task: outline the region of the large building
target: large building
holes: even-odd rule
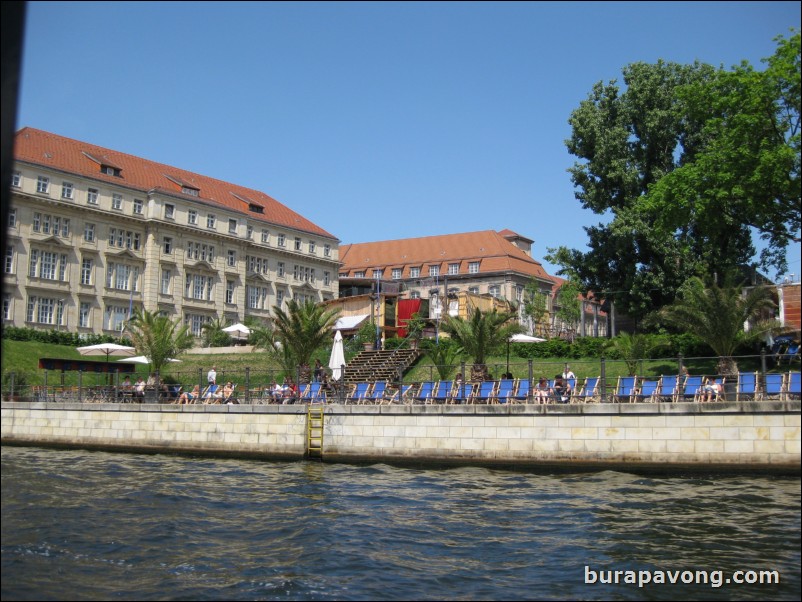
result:
[[[269,322],[274,305],[281,306],[288,299],[324,301],[338,297],[339,241],[335,236],[264,193],[130,155],[26,127],[16,133],[3,288],[4,325],[118,335],[134,306],[180,318],[198,336],[204,323],[217,319],[236,322],[250,316]]]
[[[537,334],[558,335],[566,333],[567,326],[559,322],[555,306],[555,282],[564,282],[547,274],[541,263],[531,256],[532,240],[505,228],[499,232],[491,230],[415,238],[343,245],[340,249],[341,267],[339,273],[340,279],[354,283],[364,278],[366,283],[379,281],[383,290],[389,284],[394,285],[405,297],[427,299],[431,319],[437,318],[444,309],[455,316],[459,310],[460,300],[465,294],[482,295],[513,302],[518,309],[520,321]],[[539,325],[530,324],[524,313],[524,303],[527,287],[532,284],[545,296],[547,316]],[[599,325],[599,303],[586,302],[581,305],[588,317],[588,322],[597,325],[593,332],[586,331],[581,333],[603,336],[606,332],[605,324]]]

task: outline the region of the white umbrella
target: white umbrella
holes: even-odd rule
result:
[[[102,343],[99,344],[81,347],[76,348],[79,353],[84,356],[105,356],[108,362],[109,356],[114,356],[133,357],[136,353],[136,348],[112,343]]]
[[[511,336],[507,341],[507,372],[509,372],[509,356],[510,344],[511,342],[524,343],[538,343],[547,341],[545,339],[524,334],[520,333]]]
[[[237,323],[230,326],[223,328],[222,330],[227,333],[238,338],[246,338],[250,335],[251,331],[248,327],[240,323]]]
[[[130,363],[147,364],[151,364],[152,362],[149,357],[143,356],[136,356],[132,357],[123,358],[116,361],[121,362]],[[180,362],[181,360],[169,358],[165,361],[170,362]]]
[[[343,342],[343,338],[340,330],[337,330],[335,336],[329,363],[328,365],[332,372],[332,380],[339,380],[342,375],[342,368],[345,363],[345,359]]]

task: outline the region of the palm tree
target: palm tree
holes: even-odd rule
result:
[[[652,336],[637,333],[633,334],[622,332],[608,342],[606,347],[616,352],[627,366],[630,376],[636,375],[639,361],[648,358],[653,351],[666,346],[665,342],[659,340]]]
[[[485,377],[487,373],[485,362],[489,355],[502,349],[506,344],[510,336],[522,331],[521,327],[515,320],[516,314],[512,312],[500,312],[495,309],[486,312],[474,307],[467,320],[453,316],[447,316],[442,325],[443,330],[451,336],[463,349],[467,355],[473,358],[472,380]]]
[[[738,374],[738,367],[733,357],[735,351],[742,343],[760,338],[776,327],[776,322],[761,321],[761,316],[774,306],[769,287],[757,286],[746,291],[740,286],[733,285],[730,277],[721,286],[713,284],[707,288],[700,278],[692,277],[680,289],[677,300],[671,305],[662,308],[657,315],[668,323],[683,331],[691,332],[707,343],[718,357],[718,373],[727,377]],[[756,323],[747,333],[744,325],[751,321]]]
[[[215,320],[204,323],[201,328],[203,343],[204,347],[223,347],[231,344],[231,336],[223,330],[227,325],[223,319],[218,317]]]
[[[293,374],[296,368],[296,363],[294,358],[290,349],[282,344],[277,332],[271,325],[261,324],[247,324],[251,331],[249,338],[249,342],[257,349],[262,349],[267,352],[268,356],[273,364],[281,367],[282,371],[286,374]]]
[[[288,300],[286,312],[278,306],[272,307],[275,318],[274,328],[275,332],[275,342],[280,343],[286,358],[299,367],[309,366],[312,356],[318,349],[331,342],[332,330],[339,313],[339,309],[327,310],[322,306],[310,301],[301,304],[294,300]]]
[[[187,326],[181,324],[179,319],[172,321],[167,317],[137,307],[132,318],[126,325],[126,329],[137,352],[150,359],[153,371],[159,372],[169,358],[176,358],[188,349],[194,347],[194,338],[189,331]]]

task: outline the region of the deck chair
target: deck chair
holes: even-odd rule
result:
[[[687,376],[678,397],[678,401],[692,402],[696,400],[702,389],[703,385],[703,376]]]
[[[413,396],[413,401],[417,402],[428,403],[430,399],[434,392],[434,388],[435,384],[434,381],[423,381]]]
[[[529,403],[530,392],[531,388],[529,378],[519,380],[517,388],[512,396],[511,401],[517,403]]]
[[[679,376],[661,376],[659,380],[659,389],[656,395],[656,401],[663,402],[675,402],[678,400],[679,384]]]
[[[632,402],[635,390],[636,380],[637,377],[631,376],[619,376],[615,394],[615,397],[618,403],[627,402]]]
[[[414,393],[415,385],[411,384],[405,385],[402,384],[390,397],[386,397],[386,403],[391,404],[399,403],[408,404],[412,402],[412,394]]]
[[[474,394],[471,399],[471,403],[480,403],[485,404],[492,403],[496,396],[495,393],[497,385],[497,381],[482,381],[474,392]]]
[[[360,404],[368,393],[370,387],[370,383],[366,382],[359,382],[354,385],[350,393],[346,399],[346,403],[351,402],[351,403]]]
[[[790,364],[794,360],[799,358],[800,352],[800,343],[796,342],[791,342],[788,346],[785,352],[779,357],[778,362],[779,363],[785,362]]]
[[[502,379],[499,383],[496,393],[496,398],[498,403],[503,404],[510,402],[515,392],[516,381],[513,379]]]
[[[455,385],[450,396],[448,403],[455,404],[465,404],[470,402],[468,401],[472,398],[474,385],[470,383],[464,383],[461,385]]]
[[[220,404],[239,404],[236,396],[236,392],[237,384],[233,383],[230,393],[227,395],[224,394],[220,399]],[[222,393],[224,388],[224,387],[220,389]]]
[[[737,397],[737,401],[755,400],[757,392],[757,372],[750,372],[748,373],[738,373]]]
[[[642,379],[632,396],[632,401],[637,402],[654,402],[659,391],[659,380],[647,379]]]
[[[587,377],[584,383],[579,390],[572,396],[571,403],[589,403],[594,401],[598,401],[598,384],[601,377]]]
[[[442,404],[447,403],[453,388],[453,381],[449,380],[446,380],[437,382],[436,388],[432,396],[431,395],[427,403]]]
[[[200,399],[204,404],[215,403],[218,390],[220,388],[219,385],[214,384],[210,384],[202,393]]]
[[[301,400],[311,403],[319,403],[325,400],[325,394],[322,389],[322,386],[320,382],[311,382],[306,390],[306,394]]]
[[[802,388],[801,375],[802,373],[798,372],[788,372],[786,379],[786,383],[783,398],[783,400],[798,400],[802,395],[801,386]]]
[[[376,381],[370,391],[368,395],[365,396],[364,401],[366,403],[373,403],[380,404],[383,402],[387,388],[387,381]]]
[[[784,383],[785,378],[783,374],[775,373],[765,374],[764,381],[764,385],[761,391],[760,398],[761,400],[772,399],[780,400],[782,397],[785,381]]]

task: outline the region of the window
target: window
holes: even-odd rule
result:
[[[475,274],[479,273],[479,267],[480,263],[477,261],[473,261],[475,262],[469,262],[468,269],[469,274]]]
[[[294,240],[294,250],[299,251],[301,250],[302,246],[302,242],[300,237],[295,237]]]
[[[19,171],[15,171],[12,175],[12,187],[18,188],[21,187],[21,174]]]
[[[229,225],[228,230],[230,234],[235,234],[236,236],[237,230],[237,220],[235,219],[229,219]]]
[[[247,305],[248,309],[255,309],[259,310],[268,308],[268,290],[266,287],[248,286],[247,285],[246,290]]]
[[[42,176],[38,176],[37,181],[37,187],[36,189],[37,193],[49,194],[49,178]]]
[[[410,298],[413,299],[420,299],[421,297],[420,292],[418,291],[410,291]]]
[[[329,244],[324,244],[324,256],[326,257],[330,257],[331,255],[331,245]]]
[[[141,246],[141,234],[137,232],[127,231],[116,228],[109,228],[109,234],[108,243],[110,247],[125,248],[132,250],[140,250]]]
[[[400,268],[393,268],[392,271],[391,276],[392,274],[392,279],[401,279],[402,277],[402,269]]]
[[[413,278],[418,278],[420,275],[420,267],[411,267],[410,270],[410,277]]]
[[[230,267],[236,267],[236,251],[234,250],[228,250],[227,255],[227,266]]]
[[[204,243],[200,243],[189,241],[187,243],[186,259],[188,259],[205,261],[211,263],[214,261],[215,247]]]
[[[95,225],[90,223],[85,223],[84,228],[84,232],[83,237],[86,242],[95,242]]]
[[[250,240],[253,238],[253,227],[249,225],[249,226],[246,227],[246,237],[249,241]]]
[[[488,293],[492,296],[496,298],[500,297],[500,286],[498,285],[490,285],[488,289]]]
[[[14,258],[14,246],[9,245],[6,252],[4,266],[4,272],[7,274],[13,274]]]
[[[198,300],[212,300],[213,288],[213,277],[197,274],[187,273],[185,281],[185,297]]]
[[[11,320],[11,295],[7,293],[3,295],[3,320]]]
[[[79,310],[79,327],[87,328],[91,326],[90,317],[90,304],[87,302],[81,302]]]
[[[186,314],[185,319],[185,323],[189,328],[190,332],[195,336],[198,337],[202,336],[202,329],[204,324],[212,320],[206,316],[195,314]]]
[[[65,281],[66,277],[67,255],[57,253],[50,251],[44,251],[36,249],[31,249],[29,257],[29,269],[28,276],[34,278],[40,278],[44,280],[54,280]]]
[[[226,285],[225,299],[225,303],[230,304],[234,304],[234,296],[235,284],[233,280],[227,280]]]
[[[269,230],[263,229],[261,232],[261,242],[264,244],[269,245]]]
[[[162,269],[161,276],[161,280],[160,293],[166,295],[171,295],[171,289],[172,275],[170,269]]]
[[[61,196],[65,199],[73,199],[74,193],[74,188],[72,183],[66,182],[62,182],[62,191]]]
[[[459,263],[450,263],[448,266],[448,274],[451,275],[455,275],[459,274]]]
[[[324,285],[326,286],[330,285],[330,272],[328,271],[324,271],[323,273],[323,277]]]
[[[284,262],[277,262],[277,267],[276,269],[278,278],[279,277],[284,277],[285,273],[285,266]]]
[[[277,246],[282,247],[282,248],[286,246],[285,236],[282,232],[277,235]]]
[[[8,211],[8,228],[16,228],[17,222],[17,209],[12,207]]]
[[[28,298],[26,320],[30,322],[49,325],[59,325],[63,314],[64,301],[60,299],[32,296]]]
[[[139,291],[139,282],[140,270],[138,266],[133,266],[129,264],[110,262],[107,264],[106,279],[106,287],[110,289],[129,291]]]
[[[143,214],[143,208],[144,204],[143,200],[139,199],[134,199],[133,204],[133,213],[139,215]]]
[[[479,287],[477,286],[472,286],[468,288],[468,291],[469,293],[478,295],[479,293]]]
[[[374,269],[373,272],[372,277],[375,279],[381,279],[383,276],[383,270],[381,269]]]
[[[173,242],[172,237],[165,236],[163,239],[163,253],[168,255],[172,254]]]
[[[87,204],[94,205],[98,204],[99,193],[98,189],[94,188],[88,188],[87,193]]]
[[[197,189],[186,186],[183,186],[181,190],[183,194],[187,194],[192,196],[199,197],[199,190]]]
[[[188,213],[188,224],[193,225],[197,225],[198,214],[197,211],[193,210],[189,210]]]
[[[365,271],[357,271],[354,273],[354,277],[357,278],[365,278]]]
[[[280,308],[282,307],[283,301],[285,297],[285,291],[282,289],[277,289],[276,296],[276,305]]]
[[[104,321],[104,328],[115,331],[121,331],[128,317],[128,306],[115,306],[111,305],[106,307]]]
[[[175,213],[175,206],[176,205],[168,203],[164,205],[164,215],[165,219],[174,219]]]
[[[66,238],[69,236],[70,230],[70,219],[66,218],[65,217],[62,221],[62,225],[61,232],[62,237]]]
[[[439,275],[439,266],[435,265],[431,265],[433,266],[429,266],[429,276],[434,277],[440,276]]]
[[[123,199],[121,194],[115,193],[113,193],[112,198],[112,209],[117,210],[121,210],[122,208],[122,203]]]
[[[207,217],[207,228],[212,229],[216,228],[216,216],[213,214],[208,214]]]
[[[314,254],[316,250],[316,245],[315,241],[310,240],[308,243],[308,251],[310,254]]]
[[[82,260],[80,281],[82,285],[92,285],[93,262],[93,258],[83,258]]]

